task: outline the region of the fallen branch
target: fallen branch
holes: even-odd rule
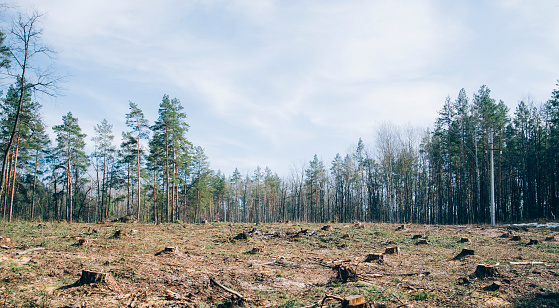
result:
[[[540,261],[536,261],[528,262],[530,261],[513,262],[512,261],[508,263],[511,265],[534,265],[543,264],[545,263]]]
[[[245,300],[247,299],[240,294],[239,293],[224,286],[210,277],[210,282],[221,288],[227,292],[228,292],[236,296],[243,301],[247,301]]]
[[[345,301],[343,300],[345,299],[337,296],[331,295],[326,295],[322,300],[319,306],[319,308],[321,308],[323,307],[326,300],[330,298],[333,299],[337,300],[341,302]]]
[[[39,250],[43,250],[46,248],[40,247],[35,247],[37,248],[33,248],[20,252],[16,253],[16,255],[21,255],[26,254],[30,252]]]

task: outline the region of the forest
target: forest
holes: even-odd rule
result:
[[[378,128],[375,144],[365,144],[360,138],[350,153],[340,153],[326,162],[319,159],[319,153],[287,174],[279,175],[267,167],[256,166],[253,172],[243,174],[237,168],[230,176],[212,169],[203,148],[191,143],[188,138],[187,112],[179,99],[162,95],[157,119],[147,119],[136,103],[129,102],[129,112],[121,116],[130,130],[121,132],[120,144],[116,143],[112,125],[104,118],[94,128],[95,136],[85,136],[78,119],[69,111],[56,126],[46,127],[41,116],[41,103],[37,94],[56,95],[58,78],[36,58],[47,58],[51,51],[41,45],[41,29],[36,25],[41,16],[36,14],[29,17],[21,16],[12,29],[0,34],[0,68],[5,76],[1,94],[0,151],[2,166],[0,177],[0,201],[3,221],[34,220],[80,222],[96,222],[125,218],[144,223],[221,221],[234,222],[259,222],[302,221],[307,222],[350,221],[437,224],[490,224],[490,205],[494,199],[496,223],[505,223],[556,219],[559,207],[559,82],[546,102],[520,101],[514,111],[492,96],[488,86],[483,85],[469,97],[465,89],[457,90],[457,97],[441,98],[441,107],[431,129],[422,129],[385,123]],[[93,144],[95,150],[86,154],[86,144]],[[50,130],[57,137],[51,141]]]

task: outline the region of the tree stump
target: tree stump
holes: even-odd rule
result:
[[[504,238],[511,238],[512,236],[513,235],[509,232],[506,232],[504,233],[499,237]]]
[[[422,238],[424,236],[420,234],[417,234],[412,237],[413,240]]]
[[[111,238],[116,239],[126,238],[131,237],[125,232],[127,231],[121,230],[116,230],[114,234],[111,237]]]
[[[395,230],[397,231],[406,230],[407,228],[405,224],[403,225],[402,225]]]
[[[165,247],[164,249],[160,251],[155,254],[156,256],[164,254],[178,254],[180,253],[178,249],[178,247]]]
[[[521,239],[522,238],[518,235],[515,235],[509,240],[514,241],[520,241]]]
[[[478,278],[483,279],[487,277],[493,277],[498,276],[500,275],[498,269],[494,266],[489,265],[485,264],[478,264],[475,271],[472,275],[473,277],[477,277]]]
[[[499,289],[502,285],[503,284],[499,281],[494,281],[493,283],[489,285],[484,287],[483,290],[488,291],[495,291]]]
[[[460,253],[453,258],[453,260],[459,260],[465,257],[466,256],[470,255],[474,255],[474,250],[470,249],[468,249],[464,248]]]
[[[322,227],[321,230],[326,231],[330,231],[332,230],[332,226],[330,225],[326,225]]]
[[[264,252],[264,248],[260,247],[255,247],[247,253],[252,254],[257,254],[262,253]]]
[[[384,259],[384,254],[380,253],[372,253],[367,255],[365,261],[363,262],[371,262],[376,261],[379,263],[383,263]]]
[[[399,254],[400,252],[400,250],[398,246],[393,246],[395,247],[387,247],[385,250],[384,254]]]
[[[89,239],[82,238],[78,238],[78,245],[81,246],[86,246],[92,243],[91,242]]]
[[[78,285],[93,284],[103,284],[113,291],[118,292],[121,290],[117,282],[110,273],[104,273],[85,270],[82,270],[82,273],[80,279],[77,283]]]
[[[354,223],[353,227],[359,229],[364,229],[364,225],[360,222],[358,221]]]
[[[539,243],[539,241],[534,239],[530,239],[530,242],[526,245],[538,245]]]
[[[236,240],[248,240],[252,237],[247,233],[242,232],[244,233],[239,233],[238,235],[233,238]]]
[[[469,238],[465,237],[463,237],[457,242],[462,243],[469,243],[471,242]]]
[[[339,264],[333,268],[337,273],[336,279],[342,282],[343,283],[352,282],[356,282],[358,281],[358,277],[356,272],[353,268]]]
[[[11,242],[10,238],[6,238],[0,237],[0,245],[7,246],[8,246],[12,243]]]
[[[553,236],[547,236],[545,239],[545,241],[554,241],[555,239],[556,238],[552,235]]]
[[[342,304],[342,308],[349,308],[366,307],[366,301],[364,296],[360,295],[353,295],[355,296],[350,296],[343,299]]]
[[[425,239],[421,239],[414,244],[416,245],[429,245],[429,242]]]

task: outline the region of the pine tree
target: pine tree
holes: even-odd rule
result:
[[[129,113],[126,114],[126,123],[132,130],[133,136],[136,140],[137,150],[136,148],[137,178],[137,219],[140,220],[141,202],[141,178],[140,173],[141,163],[140,156],[141,140],[148,138],[148,122],[145,118],[142,110],[133,102],[129,102]]]
[[[80,171],[85,172],[88,162],[84,151],[86,134],[82,134],[77,118],[75,118],[70,111],[68,114],[62,117],[63,124],[54,126],[53,129],[57,136],[56,141],[57,141],[56,154],[61,160],[60,167],[64,169],[65,184],[66,192],[66,219],[72,222],[74,215],[74,204],[73,200],[74,194],[73,187],[79,180]]]

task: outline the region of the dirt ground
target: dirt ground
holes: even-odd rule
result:
[[[0,268],[0,307],[230,307],[234,305],[249,307],[318,307],[327,294],[344,299],[355,294],[364,296],[370,307],[559,307],[559,244],[554,236],[559,230],[540,228],[513,227],[408,225],[376,224],[316,224],[280,223],[258,225],[221,223],[148,225],[129,223],[84,224],[80,223],[41,223],[19,222],[0,225]],[[399,254],[383,254],[384,261],[366,261],[368,254],[385,252],[387,247],[399,247]],[[98,283],[80,280],[83,271],[102,273],[106,279]],[[472,250],[474,254],[454,259],[464,248]],[[323,306],[339,306],[338,299],[328,299]],[[487,272],[475,272],[479,264],[487,264]],[[470,242],[460,242],[465,236]]]

